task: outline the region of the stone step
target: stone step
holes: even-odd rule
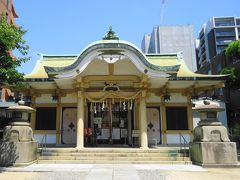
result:
[[[73,148],[49,148],[39,149],[39,155],[38,162],[41,163],[102,163],[106,164],[106,163],[110,164],[115,163],[140,163],[175,164],[187,164],[191,163],[190,159],[188,156],[188,150],[186,150],[186,153],[178,147],[162,147],[160,148],[151,148],[147,149],[133,148],[85,148],[81,149]]]
[[[64,153],[101,153],[145,153],[176,153],[184,151],[178,148],[170,149],[172,148],[150,149],[146,149],[128,148],[91,148],[78,149],[74,148],[48,148],[44,149],[39,149],[40,152],[47,152]]]
[[[110,160],[111,161],[103,160],[38,160],[38,163],[41,164],[192,164],[192,162],[190,161],[130,161]]]
[[[99,157],[93,156],[73,156],[41,156],[40,155],[39,160],[91,160],[89,161],[98,160],[109,160],[126,161],[189,161],[189,158],[187,157],[112,157],[102,156],[104,157],[97,156]]]
[[[182,153],[178,153],[174,152],[174,153],[169,152],[153,153],[144,152],[140,153],[141,152],[135,153],[122,153],[118,152],[114,153],[105,153],[101,152],[97,153],[83,152],[85,153],[77,152],[73,152],[69,153],[65,152],[66,153],[58,152],[43,152],[42,151],[41,156],[67,156],[82,157],[80,156],[88,157],[92,156],[96,157],[100,156],[101,157],[106,157],[104,156],[111,157],[153,157],[151,156],[158,157],[182,157],[186,154]]]

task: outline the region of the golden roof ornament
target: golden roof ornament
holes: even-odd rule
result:
[[[116,34],[112,29],[112,26],[109,26],[109,30],[105,36],[104,35],[103,40],[119,40],[119,38]]]

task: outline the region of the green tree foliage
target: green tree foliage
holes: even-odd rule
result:
[[[236,123],[233,128],[233,134],[237,136],[240,136],[240,124],[238,123]]]
[[[239,85],[239,81],[238,77],[239,73],[237,69],[233,67],[226,67],[224,68],[220,71],[221,76],[222,75],[227,74],[229,75],[227,80],[226,83],[228,86],[232,87],[237,86]]]
[[[235,59],[240,59],[240,40],[236,40],[238,41],[235,41],[229,44],[227,48],[226,47],[225,55],[226,55],[228,59],[237,60]]]
[[[2,16],[0,20],[0,87],[4,85],[17,87],[22,85],[23,80],[23,74],[18,72],[16,68],[21,65],[21,63],[25,62],[30,58],[26,57],[29,47],[27,46],[25,40],[23,39],[23,35],[27,32],[21,28],[23,27],[18,27],[7,23],[6,18],[5,16]],[[11,53],[14,51],[18,51],[21,57],[16,57]]]

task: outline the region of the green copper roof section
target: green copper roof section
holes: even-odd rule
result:
[[[127,50],[135,54],[144,65],[150,69],[156,71],[165,71],[163,72],[172,71],[170,72],[176,71],[176,73],[179,69],[180,65],[168,66],[161,66],[155,65],[151,63],[147,60],[147,58],[137,47],[130,43],[125,41],[119,40],[101,40],[93,43],[84,49],[80,55],[74,63],[68,66],[64,67],[45,67],[46,72],[47,72],[50,74],[56,74],[72,70],[76,68],[89,53],[96,50],[113,49],[118,49]]]
[[[179,58],[178,57],[177,53],[173,54],[160,54],[154,55],[150,54],[152,55],[147,54],[146,56],[149,62],[155,65],[164,66],[172,66],[181,65],[181,62]]]
[[[48,76],[44,68],[44,66],[55,67],[60,67],[58,66],[64,67],[69,65],[73,63],[76,59],[77,55],[51,55],[39,53],[37,54],[41,57],[40,58],[36,63],[34,68],[31,73],[24,76],[26,80],[27,79],[31,78],[40,79],[48,78]]]
[[[77,55],[71,56],[73,55],[53,55],[55,56],[49,55],[43,55],[43,57],[41,61],[43,62],[50,61],[70,61],[74,62],[77,57]]]

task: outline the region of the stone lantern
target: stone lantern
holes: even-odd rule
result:
[[[29,122],[30,113],[34,111],[36,111],[32,108],[27,106],[24,106],[24,102],[19,100],[18,105],[12,106],[7,109],[7,113],[10,115],[11,119],[8,125],[4,128],[3,133],[3,138],[0,142],[0,164],[1,166],[5,166],[16,165],[14,166],[23,165],[27,165],[33,163],[37,158],[37,143],[34,139],[33,136],[33,132]]]
[[[237,160],[236,143],[234,142],[230,142],[227,129],[223,126],[221,122],[218,121],[217,117],[217,113],[224,110],[224,108],[222,108],[212,102],[208,100],[203,100],[204,105],[200,105],[192,109],[200,112],[200,121],[197,126],[194,130],[193,136],[193,140],[190,144],[191,160],[192,158],[193,163],[207,167],[237,166],[238,162]]]

